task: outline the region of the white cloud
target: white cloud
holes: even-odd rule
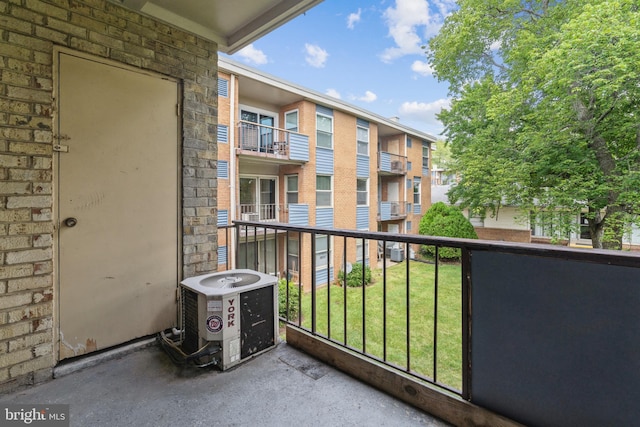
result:
[[[328,52],[317,45],[313,45],[306,43],[305,46],[305,50],[307,55],[305,59],[308,64],[316,68],[320,68],[324,67],[326,61],[328,56],[329,56]]]
[[[355,24],[359,22],[361,18],[361,9],[359,8],[357,12],[349,14],[349,15],[347,19],[347,26],[349,29],[353,29],[355,25]]]
[[[442,125],[436,117],[436,115],[440,113],[443,108],[447,108],[450,106],[451,100],[447,98],[445,99],[440,99],[429,103],[413,101],[411,102],[404,102],[400,107],[399,113],[402,118],[419,121],[431,126],[441,127]]]
[[[246,62],[258,65],[266,64],[268,61],[267,57],[264,52],[254,47],[253,44],[250,44],[237,52],[238,57],[239,56]]]
[[[412,71],[424,76],[429,76],[433,75],[434,70],[430,64],[428,63],[429,62],[416,60],[417,61],[414,61],[411,67]]]
[[[370,91],[366,91],[364,96],[358,97],[357,96],[357,100],[369,103],[374,101],[377,99],[377,95],[374,93]]]
[[[455,0],[430,0],[434,9],[430,9],[429,0],[396,0],[395,5],[386,9],[383,15],[390,35],[396,46],[385,49],[379,57],[385,62],[390,62],[405,55],[422,53],[422,46],[426,44],[427,40],[438,32],[446,16],[455,6]]]
[[[332,88],[329,88],[325,93],[326,95],[339,99],[341,99],[341,94],[336,90]]]

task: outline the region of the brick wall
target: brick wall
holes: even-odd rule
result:
[[[183,248],[183,276],[216,270],[217,231],[216,226],[216,199],[217,195],[215,127],[217,123],[217,45],[191,35],[103,0],[13,0],[0,2],[0,204],[0,391],[50,378],[57,355],[53,319],[56,293],[52,251],[55,244],[53,209],[53,122],[55,118],[53,94],[54,80],[53,57],[54,47],[59,46],[106,58],[180,79],[183,84]]]
[[[485,240],[506,241],[512,242],[531,243],[531,230],[502,229],[482,227],[474,227],[479,239]]]

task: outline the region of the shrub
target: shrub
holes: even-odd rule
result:
[[[299,307],[300,288],[298,284],[293,282],[289,282],[289,296],[288,294],[289,299],[288,310],[287,309],[287,284],[286,279],[280,279],[278,282],[279,315],[281,317],[290,320],[296,320],[300,312]]]
[[[351,287],[358,287],[362,285],[363,277],[363,265],[360,263],[356,263],[352,265],[352,270],[347,275],[346,286]],[[369,266],[365,266],[365,280],[364,278],[365,285],[371,283],[372,279],[371,270]],[[338,274],[338,278],[340,282],[344,284],[344,271],[340,270]]]
[[[419,231],[420,235],[476,239],[478,238],[473,226],[457,207],[447,205],[441,201],[432,205],[431,207],[420,220]],[[444,247],[440,247],[438,253],[439,259],[446,260],[459,260],[461,256],[460,249]],[[431,257],[435,257],[435,246],[422,245],[420,249],[421,253]]]

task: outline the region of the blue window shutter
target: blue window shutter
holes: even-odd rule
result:
[[[359,230],[369,230],[369,206],[361,206],[357,207],[356,214],[356,228]]]
[[[292,133],[289,135],[290,141],[290,160],[296,160],[309,161],[309,137],[306,135],[296,133]]]
[[[225,226],[229,224],[228,220],[229,216],[228,210],[220,210],[218,211],[217,224],[219,226]]]
[[[289,224],[307,226],[305,225],[309,225],[309,209],[308,205],[304,204],[289,204]]]
[[[316,226],[321,227],[325,227],[329,228],[334,227],[334,208],[318,208],[316,211]]]
[[[227,254],[227,246],[219,246],[218,249],[218,265],[226,264],[228,255]]]
[[[369,156],[357,155],[356,162],[356,173],[357,177],[369,177],[369,172],[370,160]]]
[[[333,175],[334,173],[334,152],[332,149],[320,148],[316,148],[316,174]]]
[[[228,134],[229,130],[228,126],[224,125],[218,125],[217,128],[217,142],[222,143],[228,143]]]
[[[228,161],[224,161],[220,160],[218,161],[217,170],[217,178],[220,179],[229,179],[229,174]]]
[[[229,82],[228,80],[222,78],[218,78],[218,95],[222,97],[227,97],[229,96],[228,92]]]

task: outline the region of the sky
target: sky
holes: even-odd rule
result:
[[[438,32],[445,18],[456,7],[455,0],[324,0],[322,3],[270,33],[230,57],[235,60],[285,80],[339,99],[385,117],[399,117],[400,123],[439,138],[443,128],[435,116],[443,108],[449,105],[447,82],[438,82],[429,66],[423,46]]]

